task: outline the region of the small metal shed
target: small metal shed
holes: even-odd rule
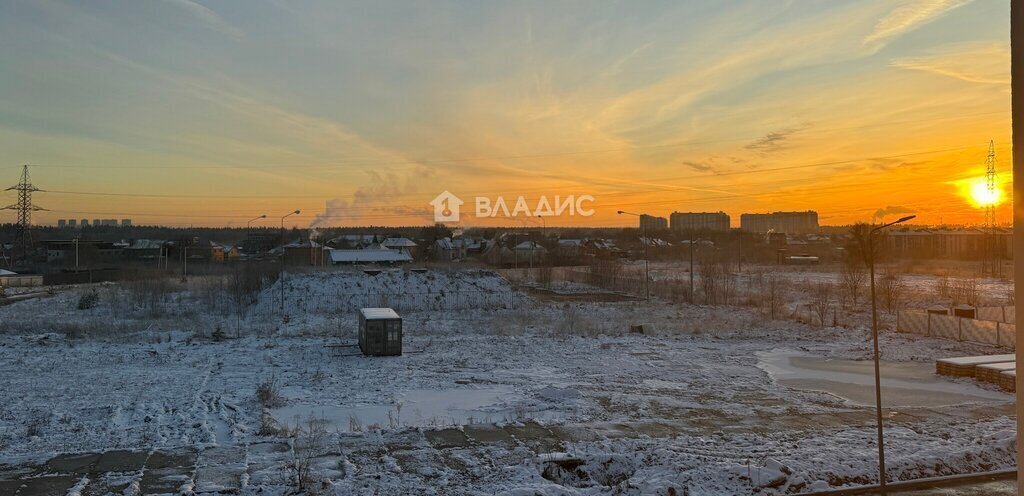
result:
[[[397,356],[402,354],[402,319],[392,308],[362,308],[359,314],[359,344],[361,352],[368,356]]]

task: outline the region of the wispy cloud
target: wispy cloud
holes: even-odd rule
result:
[[[778,151],[786,146],[786,142],[794,135],[808,128],[810,124],[803,124],[799,125],[770,132],[758,139],[746,145],[746,149],[762,153],[769,153]]]
[[[899,58],[892,61],[891,66],[906,69],[923,71],[975,83],[1010,85],[1010,49],[1008,43],[990,42],[970,42],[953,44],[941,47],[924,56]]]
[[[701,172],[708,172],[713,170],[713,166],[708,163],[691,161],[683,161],[682,164],[696,171]]]
[[[925,24],[954,9],[967,4],[972,0],[913,0],[894,9],[887,15],[877,22],[872,32],[865,37],[863,45],[870,45],[885,41]]]
[[[165,2],[179,7],[200,21],[209,28],[222,33],[234,39],[242,39],[244,34],[241,30],[225,21],[222,17],[212,10],[205,6],[191,0],[164,0]]]

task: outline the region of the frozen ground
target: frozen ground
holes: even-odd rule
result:
[[[286,493],[295,484],[296,460],[309,457],[314,487],[328,494],[670,494],[786,494],[872,482],[876,465],[872,408],[863,405],[861,361],[871,355],[865,329],[815,328],[787,321],[772,321],[747,309],[674,305],[656,302],[528,303],[447,310],[405,310],[406,355],[390,358],[364,358],[355,352],[355,314],[287,309],[290,318],[266,313],[229,317],[217,313],[143,319],[114,296],[104,295],[97,309],[75,310],[79,289],[46,298],[0,307],[3,322],[29,311],[36,328],[8,327],[0,339],[0,462],[0,483],[60,471],[61,464],[37,465],[58,454],[142,449],[143,461],[96,475],[82,468],[63,481],[89,488],[122,486],[131,495],[152,487],[181,487],[198,492]],[[886,415],[890,478],[908,478],[1006,468],[1014,465],[1013,396],[968,381],[930,377],[926,370],[937,357],[997,352],[988,347],[886,333],[882,342],[890,392],[919,391],[929,401],[893,402]],[[328,275],[292,277],[289,287],[337,295]],[[104,319],[121,333],[68,334],[68,321]],[[372,290],[390,292],[396,283],[412,295],[445,291],[453,286],[395,281]],[[283,402],[265,410],[256,397],[257,384],[277,383]],[[486,272],[466,278],[488,292],[503,293],[512,289]],[[315,443],[295,427],[324,425],[325,435]],[[183,449],[188,452],[174,468],[149,468]],[[337,284],[366,283],[365,275],[349,275]],[[227,336],[215,341],[210,330],[229,325]],[[629,334],[629,325],[641,322],[649,334]],[[200,305],[185,295],[168,300],[180,305]]]

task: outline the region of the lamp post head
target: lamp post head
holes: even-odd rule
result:
[[[910,215],[901,218],[895,222],[896,224],[905,222],[913,219],[916,218],[916,215]]]
[[[301,213],[300,210],[299,211],[298,209],[293,212],[295,214],[299,214]]]
[[[266,214],[262,214],[262,215],[257,218],[266,218],[267,216]]]
[[[625,213],[624,211],[620,210],[616,212],[618,213],[616,214],[620,214],[620,215]]]

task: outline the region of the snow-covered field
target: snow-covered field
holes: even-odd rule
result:
[[[477,300],[470,306],[437,308],[421,295],[464,293],[510,294],[516,291],[503,279],[484,271],[418,274],[398,271],[372,275],[356,272],[289,275],[285,283],[285,312],[210,310],[219,307],[192,287],[173,286],[165,304],[142,307],[115,285],[100,286],[99,306],[84,311],[75,308],[85,288],[64,289],[55,296],[0,307],[0,378],[0,465],[0,482],[59,453],[87,453],[114,449],[171,450],[186,447],[224,454],[231,477],[210,479],[203,463],[180,484],[197,492],[236,489],[244,493],[282,494],[294,487],[305,456],[314,488],[326,494],[666,494],[789,494],[872,482],[876,469],[873,410],[861,400],[857,361],[871,356],[865,328],[818,328],[783,320],[773,321],[751,309],[681,305],[652,301],[557,303]],[[890,478],[909,478],[1005,468],[1014,466],[1013,396],[971,382],[930,376],[934,358],[997,352],[979,345],[886,333],[881,343],[889,372],[901,376],[888,384],[887,445]],[[296,302],[379,293],[404,294],[405,353],[402,357],[363,357],[356,352],[356,313]],[[259,294],[253,307],[279,307],[280,285]],[[257,399],[257,386],[272,383],[280,400],[264,406]],[[117,474],[145,485],[145,472]],[[925,401],[906,401],[911,390],[925,391]],[[645,334],[629,333],[631,324],[645,324]],[[22,317],[32,324],[6,325]],[[145,491],[129,482],[128,493]]]

